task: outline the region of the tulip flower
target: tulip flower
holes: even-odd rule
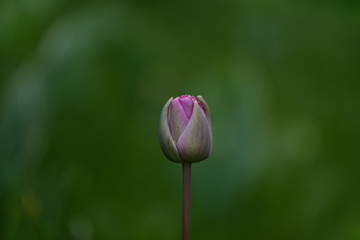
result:
[[[168,159],[174,162],[181,162],[183,167],[183,188],[182,211],[182,240],[190,240],[191,204],[191,164],[205,159],[210,155],[212,147],[212,131],[209,110],[208,106],[202,97],[198,95],[198,101],[195,97],[188,95],[184,95],[174,99],[170,98],[163,108],[160,119],[159,134],[159,138],[162,151]]]
[[[195,97],[188,95],[184,95],[174,99],[170,98],[163,108],[160,119],[159,134],[160,144],[163,152],[169,160],[176,162],[198,162],[205,159],[210,155],[212,146],[212,135],[210,115],[208,106],[203,98],[198,95],[198,102]]]

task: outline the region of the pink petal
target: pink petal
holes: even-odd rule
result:
[[[180,102],[188,118],[189,119],[190,119],[192,112],[195,99],[195,98],[191,96],[185,95],[186,96],[181,96],[179,99]]]
[[[187,125],[189,121],[189,120],[179,100],[179,98],[175,98],[172,102],[170,106],[169,113],[169,125],[170,131],[175,142],[177,142],[178,139],[184,130]]]

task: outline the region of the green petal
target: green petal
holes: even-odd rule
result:
[[[211,124],[210,113],[209,108],[207,104],[203,98],[203,97],[199,95],[198,97],[197,95],[198,100],[199,100],[204,108],[205,112],[205,114],[209,122],[211,128]]]
[[[209,154],[211,153],[212,145],[213,144],[212,139],[212,127],[210,115],[210,111],[208,106],[207,104],[201,95],[200,95],[196,97],[198,98],[198,99],[201,103],[205,111],[205,114],[207,118],[210,128],[211,140],[211,145]]]
[[[174,98],[170,98],[165,105],[161,113],[159,129],[159,139],[162,151],[169,160],[176,162],[182,162],[182,161],[179,155],[174,141],[172,138],[170,131],[168,122],[168,118],[169,106],[173,99]]]
[[[197,102],[195,102],[193,112],[189,122],[179,140],[177,144],[177,148],[182,160],[189,162],[197,162],[202,160],[208,157],[211,151],[212,141],[211,126],[210,128],[209,122],[204,112],[201,108]]]

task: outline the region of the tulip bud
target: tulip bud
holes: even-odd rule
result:
[[[161,114],[159,130],[159,137],[161,148],[163,152],[169,160],[176,162],[198,162],[205,159],[210,155],[212,147],[212,133],[209,109],[207,104],[201,96],[197,96],[198,100],[194,97],[189,95],[184,95],[174,99],[170,98],[164,107]]]

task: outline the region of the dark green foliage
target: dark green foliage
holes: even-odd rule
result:
[[[213,152],[208,160],[193,165],[192,208],[192,239],[211,239],[360,240],[360,144],[360,93],[360,5],[355,1],[131,1],[19,1],[5,0],[0,5],[0,240],[75,239],[181,239],[181,165],[170,162],[162,154],[158,141],[158,124],[162,107],[169,98],[185,94],[202,95],[210,106],[214,135]]]

